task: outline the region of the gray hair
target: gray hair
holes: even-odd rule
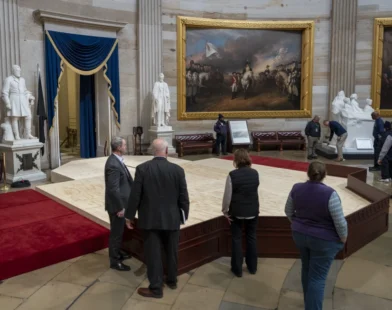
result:
[[[124,139],[121,137],[115,136],[117,137],[112,137],[111,144],[111,146],[112,152],[117,151],[118,148],[122,146],[123,142]]]
[[[154,155],[164,152],[168,147],[168,142],[166,140],[162,139],[155,139],[152,144],[152,150]]]
[[[314,115],[313,120],[318,119],[320,120],[320,116],[318,115]]]

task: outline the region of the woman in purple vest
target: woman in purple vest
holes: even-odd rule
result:
[[[337,253],[343,249],[347,236],[347,223],[344,216],[340,199],[336,191],[322,182],[326,175],[326,168],[324,163],[316,161],[310,164],[307,172],[309,179],[306,183],[298,183],[293,186],[286,203],[285,212],[291,223],[291,227],[294,241],[300,252],[302,264],[302,283],[304,296],[305,310],[321,310],[323,305],[325,282],[332,263]]]

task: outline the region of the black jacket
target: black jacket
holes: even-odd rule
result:
[[[180,227],[180,209],[184,210],[185,216],[188,219],[189,209],[189,200],[187,187],[184,170],[179,166],[168,161],[164,158],[157,157],[140,165],[136,168],[135,180],[129,200],[128,207],[125,214],[125,218],[132,220],[135,218],[136,212],[138,212],[138,219],[137,224],[138,228],[148,230],[178,230]]]
[[[234,217],[247,217],[258,216],[259,212],[259,199],[258,195],[259,179],[258,171],[249,167],[243,167],[230,172],[230,176],[232,185],[232,194],[231,201],[229,209],[229,214]]]
[[[105,210],[111,213],[116,213],[127,207],[129,195],[130,195],[131,189],[133,183],[133,179],[130,173],[128,174],[125,169],[127,169],[113,153],[108,158],[105,165]]]
[[[305,135],[307,136],[320,138],[321,134],[321,128],[319,123],[313,121],[309,121],[305,129]]]

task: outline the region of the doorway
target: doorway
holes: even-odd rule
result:
[[[62,165],[73,160],[84,158],[93,158],[107,155],[107,147],[110,135],[111,128],[110,119],[110,101],[107,90],[107,86],[102,69],[93,75],[86,76],[80,75],[65,66],[63,74],[60,83],[60,88],[58,100],[58,104],[60,155],[60,164]]]

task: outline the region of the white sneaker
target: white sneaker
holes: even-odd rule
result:
[[[391,182],[391,179],[387,178],[388,179],[383,179],[377,180],[380,182],[387,183]]]

